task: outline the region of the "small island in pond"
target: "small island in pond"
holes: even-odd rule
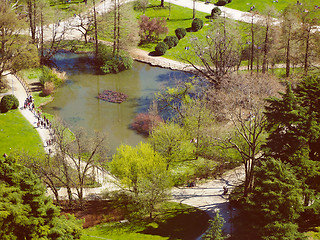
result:
[[[121,103],[127,99],[128,95],[110,90],[104,90],[102,94],[101,92],[97,97],[99,99],[110,102],[115,103]]]

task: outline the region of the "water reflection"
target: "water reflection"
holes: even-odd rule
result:
[[[68,78],[64,86],[58,89],[53,102],[44,107],[44,111],[55,114],[67,122],[71,129],[78,127],[84,127],[88,132],[101,131],[107,134],[109,139],[110,148],[113,152],[121,143],[133,145],[137,145],[141,141],[145,141],[144,137],[139,135],[129,127],[134,117],[138,113],[147,111],[151,102],[154,97],[154,93],[166,86],[173,86],[176,80],[191,76],[182,72],[154,67],[138,62],[134,62],[133,69],[116,74],[102,75],[98,75],[92,64],[92,58],[85,55],[79,55],[67,53],[61,53],[55,57],[55,63],[59,69],[67,72]],[[95,97],[105,89],[121,92],[128,95],[127,100],[120,104],[106,102]]]

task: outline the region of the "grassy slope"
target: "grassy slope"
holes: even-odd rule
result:
[[[103,238],[117,240],[138,240],[146,239],[150,240],[171,239],[190,239],[195,238],[206,230],[209,218],[207,214],[204,212],[195,208],[186,205],[175,203],[166,203],[162,212],[158,216],[155,221],[149,222],[141,220],[142,221],[131,221],[128,223],[124,223],[114,222],[101,224],[92,228],[84,229],[82,239],[80,240],[103,239]]]
[[[11,152],[23,150],[32,153],[37,153],[39,152],[44,153],[41,139],[38,133],[33,127],[24,117],[18,110],[12,110],[8,112],[0,114],[0,151],[1,157],[5,153],[9,155]]]

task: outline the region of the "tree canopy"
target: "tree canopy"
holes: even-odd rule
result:
[[[81,235],[81,221],[76,220],[71,214],[68,218],[59,215],[59,209],[53,204],[51,199],[45,195],[46,189],[41,183],[38,177],[25,167],[17,164],[8,159],[0,159],[0,239],[79,239]]]

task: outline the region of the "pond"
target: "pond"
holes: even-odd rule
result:
[[[56,115],[66,122],[71,129],[82,127],[90,133],[97,131],[105,133],[108,138],[108,142],[111,153],[114,153],[117,147],[121,144],[137,145],[141,141],[145,141],[145,137],[137,134],[134,130],[130,129],[130,125],[137,113],[147,112],[155,93],[161,89],[168,86],[175,86],[177,79],[185,79],[192,75],[183,72],[164,69],[157,67],[151,67],[150,65],[138,62],[134,62],[132,69],[117,74],[97,75],[92,63],[92,57],[87,55],[83,55],[68,53],[58,53],[54,60],[56,65],[59,69],[67,72],[68,76],[66,83],[58,89],[55,95],[54,101],[44,107],[43,111]],[[95,97],[105,90],[111,90],[127,94],[128,98],[121,104],[106,102]]]

